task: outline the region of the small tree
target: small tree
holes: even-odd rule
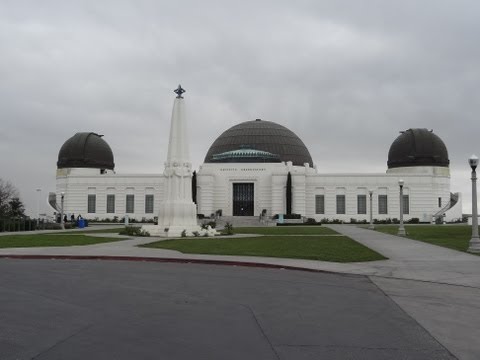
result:
[[[24,211],[25,213],[25,209],[23,204],[21,200],[17,197],[13,197],[9,202],[9,211],[8,215],[12,217],[17,217],[21,216],[21,217],[25,216]]]
[[[18,191],[13,184],[0,178],[0,217],[10,216],[11,208],[11,202],[15,198],[19,200],[13,202],[14,206],[18,206],[17,205],[19,201],[21,203],[19,199]],[[23,207],[23,203],[21,206]],[[23,213],[24,209],[22,212]]]
[[[287,176],[286,191],[286,214],[289,215],[292,213],[292,181],[291,174],[289,171]]]
[[[196,171],[194,171],[192,177],[192,199],[195,204],[197,203],[197,176]]]

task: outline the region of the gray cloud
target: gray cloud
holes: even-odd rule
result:
[[[471,153],[480,153],[478,111],[480,68],[480,50],[476,43],[480,28],[478,20],[480,4],[473,1],[362,1],[283,1],[241,2],[207,1],[201,3],[185,0],[180,3],[168,1],[89,1],[75,2],[53,1],[3,1],[0,6],[0,112],[2,127],[0,131],[1,177],[16,183],[30,211],[36,210],[35,189],[53,190],[55,185],[55,163],[60,145],[77,131],[95,131],[103,134],[114,151],[118,172],[162,172],[166,153],[171,109],[174,95],[171,91],[180,83],[187,89],[192,163],[199,166],[209,146],[219,134],[234,124],[256,118],[271,120],[287,126],[304,140],[321,172],[385,172],[388,147],[400,131],[412,127],[432,128],[447,144],[451,160],[452,189],[464,192],[465,211],[469,211],[469,177],[466,159]]]

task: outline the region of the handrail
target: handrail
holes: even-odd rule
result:
[[[459,194],[457,193],[450,193],[450,201],[440,210],[432,216],[432,217],[436,219],[443,215],[443,214],[451,208],[457,203],[459,198]]]

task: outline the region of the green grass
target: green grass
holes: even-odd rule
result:
[[[457,250],[466,252],[468,248],[470,237],[471,239],[471,226],[465,225],[424,225],[412,226],[406,225],[405,227],[408,238],[425,242]],[[398,231],[398,225],[375,225],[375,230],[386,233],[396,235]]]
[[[328,235],[339,234],[332,229],[322,226],[276,226],[274,227],[234,227],[234,233],[243,234],[251,234],[274,235]]]
[[[187,238],[167,240],[141,245],[143,247],[158,248],[176,250],[183,253],[198,254],[229,255],[276,257],[281,258],[292,258],[339,262],[357,262],[382,260],[386,258],[372,250],[344,236],[270,236],[239,238]]]
[[[122,230],[126,227],[125,226],[121,226],[121,227],[112,228],[108,229],[90,229],[71,231],[66,231],[61,233],[64,234],[81,234],[86,233],[90,234],[95,233],[113,233],[117,234]],[[56,233],[52,230],[52,234]]]
[[[63,233],[59,233],[54,235],[50,234],[15,235],[0,236],[0,248],[29,247],[39,247],[62,246],[85,245],[110,242],[122,240],[124,239],[120,238],[96,237],[79,234],[80,235],[70,235]]]

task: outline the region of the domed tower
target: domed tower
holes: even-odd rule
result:
[[[307,148],[303,142],[295,133],[283,126],[273,122],[256,119],[257,120],[243,122],[228,129],[219,136],[210,147],[207,153],[204,161],[205,163],[250,162],[286,162],[290,161],[296,166],[303,166],[306,162],[313,168],[313,162],[310,154]]]
[[[433,132],[423,128],[416,128],[403,131],[394,141],[389,150],[387,163],[388,167],[387,173],[405,172],[410,173],[417,173],[432,172],[444,175],[449,175],[449,161],[447,148],[442,140]]]
[[[114,167],[114,158],[113,153],[109,145],[102,139],[102,135],[91,132],[79,132],[67,140],[62,146],[58,154],[56,178],[56,193],[49,193],[49,202],[53,209],[59,213],[62,212],[65,214],[80,213],[87,217],[96,213],[96,200],[97,186],[101,183],[104,187],[107,182],[105,174],[113,173]]]
[[[111,149],[107,142],[103,140],[101,135],[91,132],[79,132],[67,140],[62,146],[58,154],[57,169],[77,168],[100,169],[100,173],[104,173],[108,170],[114,170],[114,157]]]
[[[223,216],[255,216],[259,214],[270,215],[285,212],[285,201],[288,173],[292,178],[290,189],[295,189],[290,197],[294,206],[294,211],[305,214],[305,202],[306,174],[315,174],[316,170],[309,151],[301,139],[293,132],[287,128],[274,122],[257,119],[251,121],[247,121],[231,127],[222,133],[211,145],[197,174],[198,202],[198,210],[200,214],[211,214],[220,210]]]

